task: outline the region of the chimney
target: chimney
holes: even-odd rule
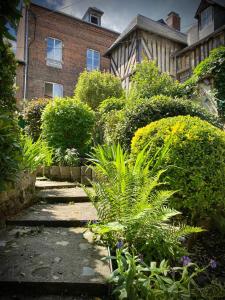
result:
[[[179,15],[179,14],[176,13],[172,11],[172,12],[169,13],[166,20],[167,25],[171,28],[176,30],[180,31],[180,27],[181,19]]]

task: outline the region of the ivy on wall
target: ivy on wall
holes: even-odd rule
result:
[[[214,83],[213,85],[215,98],[217,99],[217,103],[218,113],[221,118],[225,121],[225,46],[221,46],[214,49],[210,52],[209,56],[198,65],[194,69],[192,77],[188,79],[185,83],[186,87],[188,87],[189,92],[193,92],[196,87],[197,87],[198,83],[207,78],[212,78]]]

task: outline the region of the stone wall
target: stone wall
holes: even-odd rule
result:
[[[6,191],[0,192],[0,225],[2,224],[7,217],[15,214],[21,210],[23,208],[30,205],[32,203],[35,187],[36,175],[35,173],[29,174],[31,173],[21,173],[16,183],[12,187],[7,189]]]

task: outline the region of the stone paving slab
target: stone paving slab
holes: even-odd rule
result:
[[[0,231],[0,291],[11,288],[22,289],[25,287],[36,290],[41,288],[43,293],[50,290],[57,293],[64,290],[70,290],[77,293],[84,292],[93,295],[99,295],[99,292],[105,292],[104,288],[106,281],[110,274],[110,267],[108,262],[100,260],[109,254],[106,248],[93,244],[92,235],[87,229],[81,228],[47,228],[21,227],[9,226],[5,229]]]
[[[60,182],[58,181],[44,180],[46,181],[40,180],[36,180],[35,188],[36,187],[38,189],[43,189],[60,188],[65,188],[76,187],[76,184],[72,182],[66,182],[68,181],[62,182],[64,181]]]
[[[7,225],[12,225],[12,224],[16,225],[31,226],[42,226],[40,225],[49,226],[61,226],[65,227],[76,226],[81,226],[85,225],[87,221],[93,220],[97,220],[97,212],[92,203],[88,202],[83,203],[53,204],[46,203],[48,204],[37,204],[23,211],[14,217],[7,220]]]
[[[36,195],[38,198],[47,200],[49,202],[88,202],[89,200],[87,195],[83,189],[79,187],[75,187],[77,188],[70,188],[52,189],[48,189],[40,190]]]

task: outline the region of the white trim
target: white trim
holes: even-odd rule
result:
[[[86,69],[89,71],[96,70],[100,70],[101,62],[101,56],[100,51],[95,50],[90,48],[87,48],[86,53]],[[95,68],[94,63],[94,53],[97,53],[99,57],[98,66],[99,67]],[[91,61],[92,59],[91,68],[88,67],[88,62],[87,64],[88,56],[88,51],[91,51],[92,54]]]
[[[62,98],[63,96],[63,91],[64,93],[63,86],[63,85],[58,83],[46,81],[44,81],[44,97],[46,95],[45,92],[45,84],[47,83],[48,84],[52,84],[52,98],[58,97]],[[57,85],[61,88],[62,95],[58,96],[54,95],[54,86]]]

